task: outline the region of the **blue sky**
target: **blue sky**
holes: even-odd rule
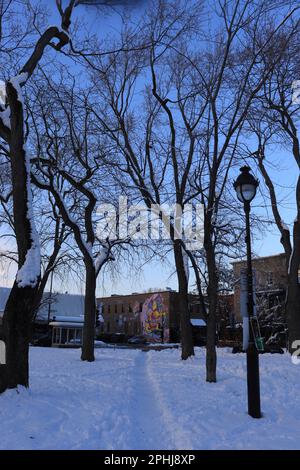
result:
[[[139,279],[127,275],[122,276],[111,285],[109,282],[98,282],[98,290],[101,294],[122,293],[126,293],[151,287],[162,287],[169,286],[176,289],[177,285],[176,275],[174,273],[173,266],[168,268],[168,264],[173,264],[173,258],[171,254],[165,266],[163,266],[157,261],[151,261],[146,265],[144,265]],[[293,161],[292,156],[282,149],[276,149],[274,154],[272,150],[272,160],[273,168],[270,168],[270,173],[276,183],[278,199],[280,201],[282,217],[285,222],[290,226],[295,218],[295,211],[294,190],[298,173],[298,169]],[[274,223],[268,227],[262,235],[257,233],[253,243],[253,250],[256,256],[263,256],[275,254],[282,252],[279,233]],[[262,197],[259,192],[256,198],[253,202],[253,211],[264,219],[272,219],[272,215],[269,201]],[[118,20],[118,15],[112,15],[104,20],[101,18],[94,18],[92,24],[96,27],[101,25],[105,30],[113,30],[117,28]],[[257,175],[260,180],[260,185],[262,189],[264,185],[261,177]]]
[[[177,285],[176,276],[174,275],[173,260],[172,256],[167,256],[166,263],[162,264],[157,260],[150,260],[148,264],[144,265],[138,277],[125,268],[121,270],[118,276],[113,279],[109,276],[98,280],[98,295],[109,295],[113,293],[129,293],[133,291],[140,291],[154,287],[162,288],[169,286],[176,289]],[[289,225],[295,218],[294,188],[298,174],[298,170],[291,156],[284,149],[273,149],[272,154],[273,169],[271,173],[276,184],[278,197],[280,201],[283,220]],[[104,36],[109,31],[113,32],[117,30],[120,20],[117,12],[105,16],[95,13],[94,9],[79,7],[75,15],[79,20],[84,11],[88,25],[95,31],[102,31]],[[257,256],[265,256],[282,252],[278,231],[275,225],[270,225],[264,234],[256,234],[253,246],[254,251]],[[54,279],[55,290],[63,292],[83,293],[83,285],[73,279],[68,279],[63,283],[58,279]],[[267,201],[259,194],[253,203],[253,211],[263,219],[272,218],[271,211]],[[14,276],[15,268],[0,267],[0,285],[10,286]],[[51,23],[55,23],[58,17],[55,8],[54,0],[51,4],[52,12]],[[141,10],[135,9],[137,18]],[[264,183],[258,174],[262,188]]]

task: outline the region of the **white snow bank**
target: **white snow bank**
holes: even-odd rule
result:
[[[299,449],[300,396],[297,392],[300,385],[299,366],[292,364],[289,355],[261,355],[261,392],[263,419],[255,420],[247,415],[246,358],[244,354],[233,355],[227,350],[218,350],[218,384],[205,383],[205,349],[196,348],[196,358],[184,362],[180,360],[180,350],[171,350],[143,352],[138,350],[112,349],[97,349],[95,363],[80,362],[80,350],[69,350],[45,348],[31,348],[31,389],[10,390],[0,395],[1,449],[154,449]]]

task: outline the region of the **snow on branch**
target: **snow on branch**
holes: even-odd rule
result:
[[[94,263],[95,267],[96,275],[99,273],[102,267],[109,257],[109,248],[108,244],[105,244],[100,250],[96,258]]]
[[[289,227],[285,224],[283,220],[280,221],[282,229],[289,232]]]
[[[31,173],[30,158],[25,145],[23,147],[25,155],[25,160],[27,175],[27,218],[29,222],[30,229],[31,245],[26,255],[25,261],[21,268],[18,271],[16,281],[19,287],[36,286],[40,278],[41,262],[40,248],[39,235],[36,229],[34,221],[32,196],[31,187]]]
[[[18,100],[22,105],[24,104],[23,95],[21,88],[21,86],[25,84],[28,78],[28,74],[27,72],[23,72],[13,77],[9,80],[10,83],[16,91]]]
[[[189,257],[184,248],[182,246],[182,255],[184,267],[187,284],[189,281]]]
[[[38,238],[33,240],[32,247],[28,250],[25,261],[22,267],[18,271],[16,281],[19,287],[27,287],[29,286],[34,287],[36,286],[40,276],[40,247]]]

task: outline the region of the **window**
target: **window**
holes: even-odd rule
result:
[[[124,313],[124,305],[122,303],[121,308],[121,312]]]
[[[268,286],[272,286],[273,284],[273,272],[269,271],[267,274],[267,284]]]
[[[52,339],[53,344],[60,344],[61,342],[61,328],[59,328],[55,327],[54,329],[53,327],[53,341]]]
[[[132,313],[132,306],[133,305],[129,304],[129,312]]]
[[[82,341],[82,328],[78,328],[68,327],[67,324],[64,328],[64,326],[56,327],[53,328],[52,339],[52,344],[55,345],[75,345],[73,344],[81,345]]]
[[[67,343],[67,329],[63,328],[61,328],[61,344],[63,344]]]
[[[139,308],[140,312],[142,312],[143,308],[143,303],[140,303]]]
[[[114,308],[116,314],[118,311],[118,307],[116,303],[115,306],[115,310]]]
[[[110,323],[108,320],[107,325],[107,333],[111,332],[110,331]]]
[[[109,303],[107,306],[107,313],[111,313],[111,307]]]

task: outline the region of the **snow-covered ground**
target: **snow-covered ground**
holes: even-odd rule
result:
[[[94,363],[81,363],[78,350],[31,348],[31,389],[12,390],[0,395],[0,449],[187,449],[300,449],[299,431],[300,427],[300,366],[293,365],[288,355],[265,355],[261,357],[261,385],[263,420],[253,420],[246,414],[246,372],[244,355],[233,355],[228,351],[219,349],[218,366],[219,380],[217,384],[204,383],[205,359],[204,350],[198,348],[196,357],[185,362],[180,361],[180,350],[151,351],[100,349],[96,351],[97,359]]]

